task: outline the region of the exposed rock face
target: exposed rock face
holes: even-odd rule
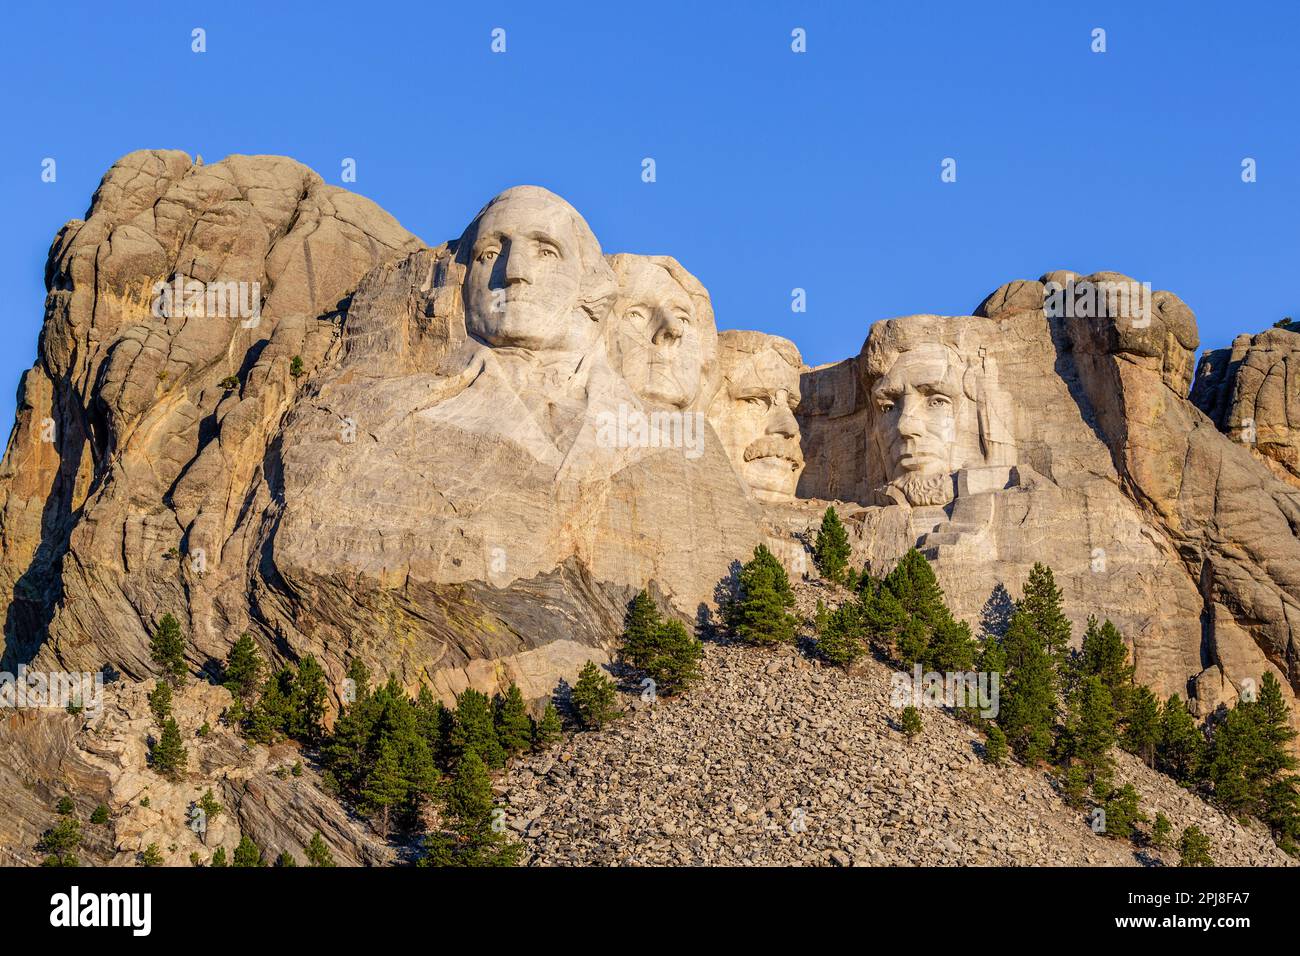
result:
[[[1254,336],[1239,335],[1230,348],[1204,352],[1197,368],[1191,399],[1224,433],[1251,449],[1283,479],[1300,488],[1300,377],[1295,373],[1300,359],[1300,333],[1282,328],[1273,328]]]
[[[792,342],[758,332],[716,331],[706,289],[671,257],[606,256],[580,213],[544,188],[516,186],[490,201],[456,240],[429,249],[370,202],[335,188],[291,160],[245,156],[197,167],[178,151],[129,155],[107,174],[86,220],[64,228],[51,251],[46,322],[0,477],[0,581],[7,589],[5,662],[149,676],[148,633],[167,610],[183,619],[195,669],[221,658],[244,629],[277,661],[313,653],[336,682],[351,657],[448,695],[470,685],[489,691],[514,681],[539,698],[590,659],[606,660],[628,597],[650,584],[684,615],[708,610],[717,582],[764,540],[801,571],[802,540],[829,502],[841,506],[860,560],[880,574],[912,544],[927,550],[958,613],[973,620],[999,583],[1016,593],[1035,560],[1052,564],[1077,624],[1090,612],[1114,619],[1132,643],[1140,677],[1164,693],[1192,694],[1203,714],[1270,668],[1299,687],[1300,493],[1222,433],[1187,398],[1197,337],[1192,312],[1170,292],[1144,293],[1137,315],[1114,306],[1061,313],[1051,290],[1079,279],[1064,272],[1002,286],[970,317],[911,316],[873,324],[858,357],[808,370]],[[1081,282],[1127,284],[1108,272]]]

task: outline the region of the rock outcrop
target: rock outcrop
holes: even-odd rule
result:
[[[684,617],[708,617],[718,583],[764,541],[797,573],[811,573],[805,543],[827,505],[840,509],[859,563],[878,575],[914,544],[927,552],[958,615],[972,621],[1001,586],[1016,594],[1036,560],[1052,565],[1076,625],[1090,614],[1112,618],[1131,643],[1139,677],[1163,694],[1188,695],[1203,716],[1270,670],[1300,689],[1300,492],[1295,483],[1286,376],[1293,333],[1274,330],[1204,361],[1193,401],[1188,398],[1198,337],[1193,312],[1172,293],[1146,289],[1115,273],[1057,273],[1001,286],[969,316],[914,315],[870,323],[858,356],[810,370],[791,341],[753,331],[717,331],[706,287],[670,256],[607,255],[580,213],[541,187],[514,187],[491,200],[457,238],[430,248],[376,206],[283,157],[235,157],[204,166],[173,150],[128,155],[107,173],[85,218],[60,230],[48,259],[46,313],[36,365],[22,378],[18,418],[0,469],[0,584],[5,592],[4,666],[121,673],[127,686],[150,679],[149,634],[168,611],[183,621],[192,670],[209,672],[246,630],[276,664],[314,655],[339,693],[348,661],[358,657],[412,689],[425,682],[445,698],[470,685],[489,692],[515,681],[536,701],[590,660],[607,661],[630,595],[648,585]],[[1084,286],[1124,292],[1079,310],[1058,291]],[[55,714],[33,732],[51,755],[68,732]],[[96,793],[123,786],[88,763],[82,783]],[[1250,448],[1228,436],[1249,417],[1259,435]],[[287,798],[268,783],[260,805],[273,809]]]

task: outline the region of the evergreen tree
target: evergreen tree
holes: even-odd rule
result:
[[[504,696],[498,695],[495,701],[494,722],[497,738],[508,754],[513,755],[529,749],[532,741],[532,728],[524,699],[518,687],[512,683]]]
[[[324,841],[320,831],[316,831],[306,850],[307,859],[310,866],[317,867],[333,867],[337,865],[329,848]]]
[[[903,708],[900,722],[902,731],[910,743],[922,732],[923,724],[919,710],[915,706],[909,705]]]
[[[237,867],[261,867],[265,865],[262,851],[252,840],[249,836],[243,835],[233,855],[232,866]]]
[[[497,736],[490,699],[484,694],[470,687],[456,697],[455,719],[451,731],[450,743],[457,760],[462,759],[469,750],[475,751],[488,766],[495,768],[503,767],[506,760],[506,752]]]
[[[281,852],[277,858],[274,866],[278,868],[286,868],[297,867],[297,860],[287,850]]]
[[[1071,627],[1061,608],[1062,593],[1056,586],[1051,568],[1036,562],[1030,572],[1018,610],[1024,613],[1033,629],[1038,633],[1048,655],[1063,669],[1067,658]]]
[[[1086,677],[1072,696],[1070,717],[1067,726],[1067,751],[1069,758],[1077,761],[1085,770],[1089,784],[1108,783],[1113,773],[1113,761],[1109,753],[1116,740],[1116,715],[1110,691],[1103,683],[1101,678],[1094,674]]]
[[[1183,867],[1212,867],[1214,863],[1210,855],[1210,842],[1207,836],[1195,825],[1191,825],[1184,830],[1179,843],[1180,858],[1178,866]]]
[[[1157,848],[1163,848],[1168,845],[1172,832],[1172,825],[1169,819],[1162,812],[1157,812],[1151,833],[1151,842]]]
[[[645,660],[653,655],[656,632],[662,622],[661,614],[647,591],[642,589],[629,604],[624,621],[623,643],[621,651],[623,659],[634,667],[643,668]]]
[[[283,668],[264,683],[260,697],[252,708],[245,724],[245,732],[249,739],[267,745],[273,744],[283,737],[293,718],[294,672],[287,668]]]
[[[1000,687],[999,713],[996,718],[1014,752],[1027,764],[1046,759],[1051,746],[1056,702],[1056,669],[1045,643],[1026,612],[1018,610],[1013,616],[1006,634],[998,644],[1005,661],[1005,672]]]
[[[64,815],[53,827],[45,831],[36,845],[37,851],[49,854],[42,864],[46,866],[73,867],[79,864],[74,852],[79,847],[82,837],[81,825],[73,815]]]
[[[157,722],[161,725],[171,715],[172,709],[173,697],[171,685],[165,680],[160,679],[147,698],[150,709]]]
[[[544,710],[542,718],[537,722],[534,731],[533,748],[538,751],[546,749],[559,741],[562,735],[562,724],[553,703],[548,701]]]
[[[164,861],[161,851],[156,843],[150,843],[142,852],[140,858],[140,864],[145,867],[152,867],[161,866]]]
[[[1160,703],[1150,688],[1144,685],[1136,685],[1128,701],[1128,709],[1121,740],[1123,747],[1140,758],[1149,766],[1154,767],[1156,751],[1161,735]]]
[[[188,757],[187,751],[183,743],[180,731],[175,719],[169,717],[164,724],[159,738],[154,744],[150,754],[153,769],[161,775],[173,779],[178,778],[185,770]]]
[[[958,672],[971,670],[974,665],[977,648],[968,623],[956,620],[945,613],[936,624],[923,662],[926,669],[941,672]]]
[[[741,568],[738,598],[727,607],[727,623],[734,636],[745,642],[759,645],[789,643],[793,641],[797,621],[788,609],[794,605],[794,598],[785,569],[765,545],[759,544],[755,550],[753,559]]]
[[[514,866],[517,862],[523,847],[508,840],[503,828],[495,824],[490,777],[486,766],[475,751],[469,750],[459,764],[455,776],[444,792],[442,819],[444,829],[425,838],[425,854],[418,863],[422,866]]]
[[[228,866],[227,854],[224,847],[218,847],[212,856],[209,865],[213,868],[223,868]]]
[[[101,803],[97,805],[90,818],[90,822],[97,825],[101,825],[106,824],[109,820],[109,811],[106,805]]]
[[[589,729],[599,729],[616,716],[616,688],[612,681],[604,675],[596,664],[589,660],[581,670],[578,680],[571,693],[571,700],[577,719],[582,726]]]
[[[829,613],[819,601],[815,623],[817,635],[816,650],[821,657],[833,665],[847,667],[862,657],[866,650],[860,614],[856,603],[846,602]]]
[[[1001,766],[1006,759],[1007,751],[1007,742],[1005,734],[996,724],[992,724],[988,728],[983,757],[985,761],[995,766]]]
[[[196,804],[203,812],[206,820],[209,824],[214,820],[223,812],[224,808],[215,797],[211,788],[208,788],[202,797]]]
[[[1106,827],[1106,835],[1119,839],[1131,839],[1137,823],[1146,822],[1147,818],[1140,809],[1140,796],[1132,784],[1124,784],[1121,788],[1111,791],[1104,804]]]
[[[75,809],[75,805],[69,797],[65,796],[60,798],[56,805],[56,812],[61,815],[67,815],[73,813]]]
[[[157,626],[150,645],[151,658],[159,670],[162,677],[175,686],[180,686],[184,683],[188,670],[185,660],[185,643],[178,620],[171,613],[166,613]]]
[[[261,685],[263,679],[264,665],[255,643],[249,634],[245,632],[238,639],[229,654],[224,666],[223,685],[235,697],[247,705],[251,704]]]
[[[897,661],[900,657],[899,644],[910,619],[893,591],[882,581],[868,581],[859,588],[860,615],[869,641],[886,657]]]
[[[307,742],[318,742],[323,737],[323,724],[328,696],[328,687],[325,673],[313,656],[308,655],[299,662],[293,683],[288,711],[286,732],[291,736]]]
[[[821,575],[829,580],[839,583],[844,583],[851,553],[847,532],[834,508],[828,507],[823,517],[814,545],[814,563]]]
[[[1160,726],[1160,735],[1156,750],[1156,767],[1184,785],[1189,785],[1200,778],[1206,748],[1205,739],[1187,707],[1178,695],[1174,694],[1165,703],[1161,711]]]
[[[1077,660],[1076,671],[1080,679],[1090,676],[1097,676],[1112,695],[1112,703],[1118,715],[1125,715],[1128,710],[1135,669],[1129,662],[1128,650],[1122,636],[1109,619],[1099,625],[1095,616],[1090,616]]]

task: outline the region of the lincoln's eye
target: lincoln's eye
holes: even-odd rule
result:
[[[542,258],[551,258],[558,259],[559,255],[558,250],[551,246],[547,245],[543,245],[539,247],[539,256]]]
[[[948,397],[941,395],[932,395],[928,402],[929,407],[934,408],[940,408],[949,406],[952,403]]]

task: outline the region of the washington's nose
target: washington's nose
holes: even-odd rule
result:
[[[652,340],[655,345],[674,345],[684,336],[684,323],[676,316],[671,313],[660,310],[656,310],[655,316],[656,320],[655,330]]]
[[[532,284],[534,275],[532,260],[521,250],[516,250],[511,246],[507,246],[503,252],[504,265],[503,270],[504,276],[507,283],[524,282]]]

